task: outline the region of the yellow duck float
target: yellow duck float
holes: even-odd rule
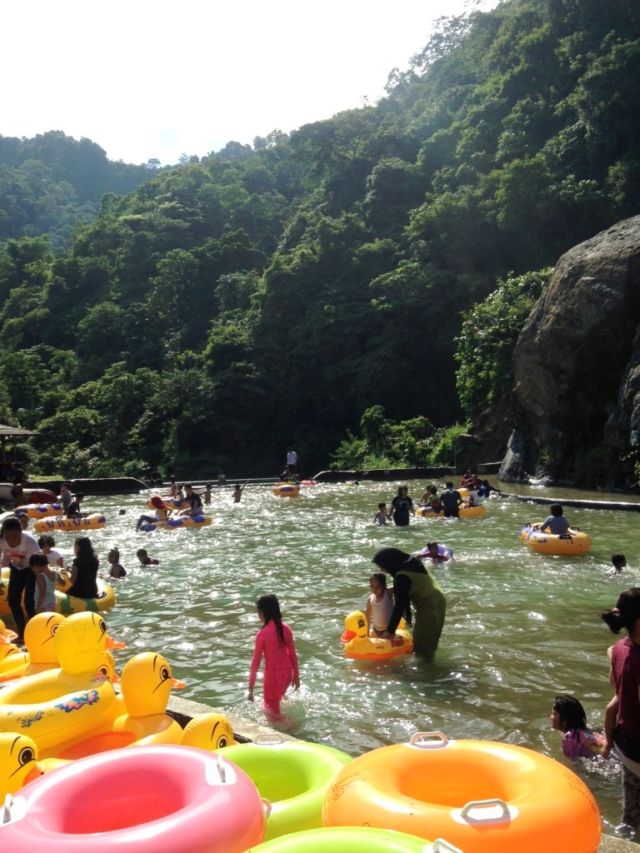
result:
[[[197,747],[208,751],[212,751],[236,744],[232,727],[227,718],[222,715],[214,713],[209,713],[196,716],[189,722],[182,732],[181,744],[185,746]]]
[[[341,639],[344,645],[344,655],[349,658],[358,660],[383,661],[413,652],[413,644],[411,635],[402,619],[395,634],[402,639],[402,644],[394,645],[390,640],[377,637],[369,636],[367,619],[363,611],[354,611],[345,617],[345,629]]]
[[[108,636],[105,622],[98,614],[86,612],[72,615],[59,626],[54,638],[55,651],[60,667],[19,679],[15,685],[9,685],[0,692],[0,731],[30,735],[41,751],[75,737],[87,735],[114,719],[118,709],[114,688],[104,671],[104,654],[107,648],[123,647]]]
[[[119,713],[106,727],[100,727],[87,736],[77,737],[73,732],[73,737],[50,748],[42,750],[42,757],[73,760],[117,748],[165,743],[180,743],[184,733],[177,722],[165,713],[172,689],[185,687],[185,683],[174,678],[168,661],[160,654],[145,652],[132,657],[124,666],[119,679],[122,696],[116,700]]]
[[[36,744],[30,737],[9,732],[0,732],[0,802],[5,800],[5,796],[14,794],[26,784],[42,774],[37,764],[38,752]]]
[[[60,614],[46,612],[38,614],[30,619],[25,628],[24,638],[27,651],[23,652],[19,650],[14,654],[8,655],[0,661],[0,683],[55,668],[59,666],[57,655],[55,651],[54,639],[56,631],[64,619]]]
[[[0,646],[10,644],[15,640],[17,636],[16,632],[6,628],[4,621],[0,618]]]

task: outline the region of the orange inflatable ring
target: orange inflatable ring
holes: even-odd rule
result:
[[[541,522],[525,525],[520,534],[520,540],[527,545],[533,552],[554,555],[581,555],[589,552],[592,544],[591,538],[584,532],[569,528],[569,535],[562,536],[540,531]]]
[[[298,495],[300,490],[299,485],[292,483],[283,483],[272,486],[272,493],[279,497],[294,497]]]
[[[323,821],[326,826],[346,826],[363,825],[392,829],[426,838],[440,836],[468,853],[537,853],[542,850],[570,850],[574,853],[596,853],[601,833],[600,815],[594,797],[581,779],[565,766],[548,757],[519,746],[479,740],[450,740],[441,732],[415,734],[409,743],[379,748],[355,759],[340,772],[329,789],[323,809]]]

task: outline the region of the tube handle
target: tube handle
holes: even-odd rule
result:
[[[261,733],[256,736],[253,741],[254,744],[263,745],[277,745],[281,744],[285,742],[283,737],[281,737],[278,733],[274,732],[275,733]]]
[[[471,824],[478,823],[500,823],[512,820],[508,805],[500,798],[485,799],[487,800],[469,801],[461,810],[460,815],[462,819]],[[474,809],[480,809],[480,816],[472,816],[470,812]],[[496,816],[489,811],[494,808],[499,808],[501,813]]]
[[[265,820],[268,820],[271,814],[272,810],[272,802],[262,796],[261,800],[264,812]]]
[[[13,798],[11,794],[7,793],[4,799],[2,810],[2,814],[0,824],[6,824],[10,822],[12,816],[11,812],[11,808],[13,804]]]
[[[431,853],[463,853],[460,849],[451,844],[443,839],[439,838],[434,840],[434,841],[430,848]]]
[[[445,747],[449,744],[449,738],[442,732],[438,730],[427,732],[417,732],[412,735],[409,742],[411,746],[415,746],[424,749],[437,749]]]

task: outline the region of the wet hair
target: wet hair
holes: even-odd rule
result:
[[[266,594],[259,597],[256,602],[257,611],[264,617],[265,625],[272,621],[275,623],[277,633],[281,643],[284,644],[285,640],[282,624],[282,617],[279,602],[277,596],[270,594]]]
[[[116,561],[120,559],[120,556],[119,549],[115,547],[112,547],[109,552],[109,556],[114,555],[116,560]]]
[[[582,705],[576,698],[566,694],[559,694],[555,698],[552,709],[558,713],[564,731],[582,730],[587,728],[586,714]]]
[[[428,491],[432,494],[437,494],[437,489],[436,485],[432,484],[428,487]]]
[[[138,549],[136,553],[136,555],[139,559],[142,556],[148,556],[146,549]]]
[[[50,534],[46,534],[39,537],[38,542],[38,546],[41,548],[48,546],[52,548],[55,547],[55,542],[54,538]]]
[[[626,558],[624,554],[612,554],[611,561],[614,567],[619,568],[617,567],[622,567],[626,565]]]
[[[212,485],[213,484],[207,483],[206,485],[206,489],[211,489]]]
[[[432,546],[438,547],[438,543],[436,542],[428,542],[426,546],[429,550]]]
[[[95,565],[99,562],[96,554],[93,548],[89,537],[78,537],[74,543],[78,549],[78,553],[76,554],[75,561],[84,562],[88,564]]]
[[[408,486],[404,485],[405,486],[400,486],[399,485],[397,493],[399,497],[403,491],[406,491],[408,494]]]
[[[558,504],[552,504],[550,508],[550,511],[553,516],[558,517],[562,516],[563,514],[563,509],[562,505]]]
[[[20,521],[17,516],[10,516],[3,521],[0,530],[0,535],[4,536],[5,531],[13,530],[22,532],[22,526]]]
[[[609,627],[613,633],[618,634],[623,627],[630,633],[633,629],[636,621],[640,616],[640,588],[634,587],[622,593],[619,597],[615,608],[606,611],[601,614],[602,619]]]
[[[446,482],[445,486],[446,486],[447,489],[452,489],[453,487],[453,482]]]
[[[377,581],[384,589],[387,585],[386,582],[386,575],[382,572],[375,572],[371,574],[369,581]]]
[[[380,502],[378,505],[378,509],[382,510],[383,509],[386,507],[386,503],[384,502]]]
[[[46,555],[40,553],[36,553],[29,556],[29,567],[38,566],[48,566],[48,561]]]
[[[240,488],[240,484],[239,483],[235,483],[234,489],[238,489]]]

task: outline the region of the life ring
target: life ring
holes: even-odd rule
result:
[[[5,810],[6,823],[0,823],[0,844],[4,850],[45,850],[49,853],[110,853],[114,850],[124,853],[239,853],[262,840],[265,824],[264,806],[254,785],[245,773],[219,756],[192,748],[172,744],[116,750],[81,759],[33,781],[12,798]]]
[[[245,771],[256,785],[261,795],[270,802],[271,808],[266,827],[265,839],[275,838],[290,833],[322,826],[322,811],[324,799],[331,783],[342,768],[352,760],[349,755],[331,747],[293,740],[264,743],[252,743],[229,746],[224,749],[224,757]]]
[[[197,528],[211,525],[212,521],[211,516],[191,516],[185,515],[181,516],[169,517],[164,521],[148,522],[144,523],[140,526],[140,530],[147,532],[151,532],[155,530],[175,530],[185,528]]]
[[[390,830],[361,827],[334,827],[298,832],[269,841],[252,848],[246,853],[345,853],[345,851],[373,853],[448,853],[462,853],[458,849],[440,839],[432,843],[425,843],[425,839]]]
[[[474,506],[465,506],[461,505],[458,510],[460,518],[480,518],[486,516],[486,508],[481,504]],[[432,518],[443,517],[443,512],[435,513],[427,507],[422,506],[416,508],[416,515],[427,518]]]
[[[32,503],[19,506],[13,511],[16,516],[26,515],[30,519],[38,519],[61,515],[64,511],[61,503],[43,504]]]
[[[553,759],[520,746],[481,740],[449,740],[442,732],[416,733],[409,743],[379,748],[356,759],[338,775],[328,791],[323,812],[324,825],[366,825],[390,828],[421,836],[441,837],[468,853],[538,853],[542,850],[570,850],[574,853],[592,853],[597,849],[601,832],[600,814],[593,795],[579,777],[566,767]]]
[[[388,639],[369,637],[367,617],[362,611],[354,611],[345,617],[345,629],[341,638],[344,645],[344,656],[351,659],[383,662],[413,652],[413,644],[412,637],[403,620],[396,631],[396,636],[401,638],[403,642],[399,645],[395,645]]]
[[[57,516],[49,518],[43,518],[36,521],[34,525],[35,532],[44,533],[56,530],[68,532],[76,532],[91,529],[100,529],[105,527],[106,523],[105,516],[99,513],[93,513],[84,517],[70,518],[63,516]]]
[[[520,540],[527,545],[533,552],[552,555],[581,555],[589,552],[593,541],[586,533],[569,528],[569,536],[560,536],[540,531],[539,528],[542,522],[525,525],[520,534]]]
[[[272,487],[272,493],[279,497],[294,497],[299,495],[300,487],[294,483],[283,483],[281,484],[277,484]]]
[[[62,587],[55,590],[56,612],[66,616],[71,614],[85,611],[98,612],[106,612],[112,609],[116,603],[116,596],[113,587],[101,578],[97,578],[98,597],[86,599],[70,596],[65,592],[71,585],[69,572],[63,569],[60,573],[62,580]],[[6,567],[0,570],[0,617],[11,615],[8,600],[10,569]]]

